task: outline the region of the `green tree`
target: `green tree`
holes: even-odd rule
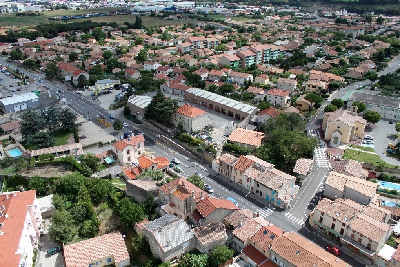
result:
[[[148,178],[150,177],[151,178],[156,181],[161,181],[164,177],[164,173],[162,171],[158,170],[146,170],[140,174],[137,178],[137,179]]]
[[[124,106],[123,114],[126,116],[129,116],[130,114],[130,110],[129,106],[125,105],[127,106]]]
[[[46,79],[52,80],[58,77],[59,77],[59,73],[60,71],[56,63],[54,62],[48,62],[46,66],[45,73]]]
[[[338,81],[333,81],[329,83],[328,88],[331,90],[337,90],[342,86],[340,82]]]
[[[64,210],[61,211],[57,210],[53,213],[51,220],[51,225],[49,229],[49,234],[51,238],[62,243],[67,243],[71,241],[77,233],[77,230],[75,226],[75,223],[70,213]]]
[[[88,81],[85,75],[81,74],[80,76],[79,74],[77,85],[80,88],[82,88],[88,85]]]
[[[55,145],[55,139],[53,135],[51,133],[47,132],[37,132],[37,133],[29,135],[27,139],[27,144],[37,149],[51,147]]]
[[[335,100],[334,98],[331,102],[331,104],[336,106],[338,110],[339,109],[341,108],[345,105],[344,104],[343,100],[335,98]]]
[[[178,267],[208,267],[208,256],[205,254],[194,254],[186,253],[181,259],[178,264]]]
[[[78,60],[79,57],[77,53],[75,52],[71,52],[69,55],[69,62],[76,62],[74,61]]]
[[[93,172],[97,172],[99,168],[100,163],[100,159],[92,154],[86,153],[88,154],[81,155],[79,158],[80,161],[82,166],[86,166],[90,168]]]
[[[36,112],[29,110],[26,112],[22,113],[21,117],[22,121],[20,122],[21,132],[22,136],[25,138],[40,131],[40,130],[44,129],[45,125],[45,121],[43,117],[44,116],[42,116]]]
[[[219,89],[219,91],[223,94],[232,93],[235,89],[235,87],[231,84],[226,84],[222,85]]]
[[[380,121],[381,117],[380,113],[376,111],[368,110],[363,113],[363,118],[369,123],[374,124]]]
[[[98,235],[100,223],[99,219],[95,216],[94,216],[88,220],[83,221],[79,229],[79,234],[86,238],[90,238],[94,237]]]
[[[190,182],[199,188],[203,190],[204,190],[204,182],[202,178],[196,175],[194,175],[186,179]]]
[[[136,37],[135,42],[134,41],[135,46],[141,45],[144,44],[144,39],[141,37]]]
[[[143,28],[142,21],[141,17],[137,15],[136,18],[135,22],[133,26],[134,29],[141,29]]]
[[[356,101],[351,105],[353,106],[357,106],[357,112],[360,113],[364,112],[365,111],[367,107],[365,103],[357,101]]]
[[[125,197],[117,203],[117,212],[120,218],[120,221],[126,226],[130,228],[131,228],[137,223],[141,221],[146,217],[144,212],[142,206],[132,202],[130,199]]]
[[[148,255],[152,253],[151,252],[150,246],[145,236],[140,234],[139,234],[132,238],[132,247],[133,253],[138,254]]]
[[[70,201],[74,203],[78,202],[77,198],[77,194],[87,178],[82,175],[82,174],[76,172],[65,176],[60,180],[59,184],[56,188],[56,193],[62,195],[65,199],[66,201]]]
[[[135,58],[135,60],[139,63],[144,63],[147,59],[147,49],[143,49],[141,50],[140,50],[138,54]]]
[[[22,51],[18,48],[16,49],[11,51],[9,55],[10,55],[10,59],[13,60],[22,60],[24,59],[24,55]]]
[[[260,110],[264,110],[270,108],[271,106],[272,105],[268,102],[266,101],[263,101],[259,102],[257,106]]]
[[[324,112],[333,112],[337,110],[338,110],[337,106],[332,104],[328,105],[327,105],[324,110]]]
[[[154,194],[148,193],[146,199],[143,204],[144,208],[144,210],[149,217],[155,215],[157,206],[158,206],[153,195]]]
[[[310,93],[306,95],[305,98],[307,100],[313,105],[314,103],[319,104],[323,102],[323,98],[319,95],[315,93]]]
[[[114,130],[119,131],[123,129],[123,125],[121,121],[119,120],[115,120],[113,124],[113,128]]]
[[[382,25],[384,23],[385,19],[381,16],[379,16],[376,20],[377,24]]]
[[[178,101],[170,98],[166,98],[164,94],[159,90],[158,90],[157,94],[153,97],[149,105],[146,107],[144,115],[146,119],[151,119],[163,124],[170,124],[172,115],[175,113],[178,107]]]
[[[27,59],[23,62],[23,66],[24,66],[30,69],[36,69],[36,61],[32,59]]]
[[[89,71],[89,74],[92,75],[98,75],[100,76],[105,74],[105,72],[100,64],[95,65],[93,68],[92,67]]]
[[[399,132],[400,132],[400,122],[397,122],[395,126],[396,131]]]
[[[61,113],[60,117],[61,129],[66,131],[70,131],[75,127],[76,115],[75,113],[68,109],[62,109],[60,115]]]
[[[233,258],[234,253],[235,252],[226,246],[224,245],[222,246],[218,246],[213,249],[209,255],[209,262],[211,267],[217,267],[222,264]]]
[[[29,179],[29,186],[28,186],[30,190],[36,190],[37,195],[44,196],[46,193],[48,189],[48,183],[46,179],[42,177],[35,176]]]
[[[372,23],[372,15],[366,15],[365,18],[366,22],[370,24]]]
[[[113,195],[115,190],[113,185],[111,184],[110,180],[100,179],[86,179],[85,184],[88,190],[90,197],[92,201],[95,205],[106,202],[111,195]]]
[[[106,35],[102,29],[103,28],[97,27],[93,30],[92,34],[93,38],[94,38],[99,42],[100,40],[104,40],[106,37]]]
[[[220,44],[216,46],[215,51],[227,51],[228,50],[226,45],[224,44]]]
[[[112,58],[113,57],[113,53],[107,50],[106,49],[103,53],[103,57],[105,61],[106,59],[106,61]]]

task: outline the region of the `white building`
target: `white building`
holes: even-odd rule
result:
[[[130,113],[135,116],[139,120],[143,120],[146,107],[151,103],[152,98],[149,96],[137,95],[133,95],[128,99],[128,103],[127,104],[130,110]]]
[[[4,112],[9,113],[15,112],[27,109],[36,107],[40,105],[39,97],[34,93],[33,92],[29,92],[27,93],[22,94],[18,95],[15,95],[11,97],[4,98],[0,100],[0,107]]]
[[[113,144],[113,151],[116,155],[117,159],[123,164],[130,164],[136,162],[139,157],[144,154],[144,143],[145,139],[144,139],[143,135],[139,134],[131,137],[129,139],[125,139],[118,141]]]
[[[287,90],[276,89],[272,89],[267,92],[266,100],[272,105],[277,106],[283,106],[281,107],[288,106],[290,103],[290,92]]]
[[[178,127],[181,125],[183,130],[189,133],[202,130],[203,128],[207,126],[207,112],[204,111],[198,108],[192,106],[188,104],[185,104],[177,109],[176,113],[173,116],[173,124]]]
[[[36,197],[36,191],[31,189],[30,191],[20,192],[6,192],[0,195],[0,266],[14,267],[27,266],[32,266],[33,262],[33,251],[38,247],[38,239],[40,236],[42,218]]]

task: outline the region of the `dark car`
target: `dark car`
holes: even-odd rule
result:
[[[47,255],[50,256],[54,255],[62,251],[62,247],[61,246],[58,246],[54,247],[50,249],[47,251]]]
[[[340,254],[340,250],[336,247],[332,245],[328,245],[330,246],[327,246],[327,251],[331,253],[336,256],[339,256]]]
[[[102,113],[100,116],[101,119],[105,119],[105,117]]]
[[[389,120],[389,124],[393,124],[394,122],[391,120]]]

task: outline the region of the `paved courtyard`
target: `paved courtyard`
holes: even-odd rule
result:
[[[398,165],[400,164],[400,162],[398,159],[391,157],[386,153],[386,149],[389,143],[397,144],[397,133],[395,129],[395,123],[391,124],[386,120],[381,120],[372,127],[368,127],[366,134],[371,135],[374,139],[374,147],[375,151],[380,158],[389,164]]]

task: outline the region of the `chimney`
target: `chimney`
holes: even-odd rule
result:
[[[185,187],[184,181],[182,181],[182,186]]]
[[[191,194],[191,196],[194,197],[195,193],[192,189]]]
[[[239,229],[242,225],[242,222],[240,221],[238,221],[238,227]]]
[[[359,106],[353,106],[352,105],[351,110],[353,114],[353,115],[357,115],[358,107]]]
[[[203,190],[201,193],[201,199],[204,199]]]

